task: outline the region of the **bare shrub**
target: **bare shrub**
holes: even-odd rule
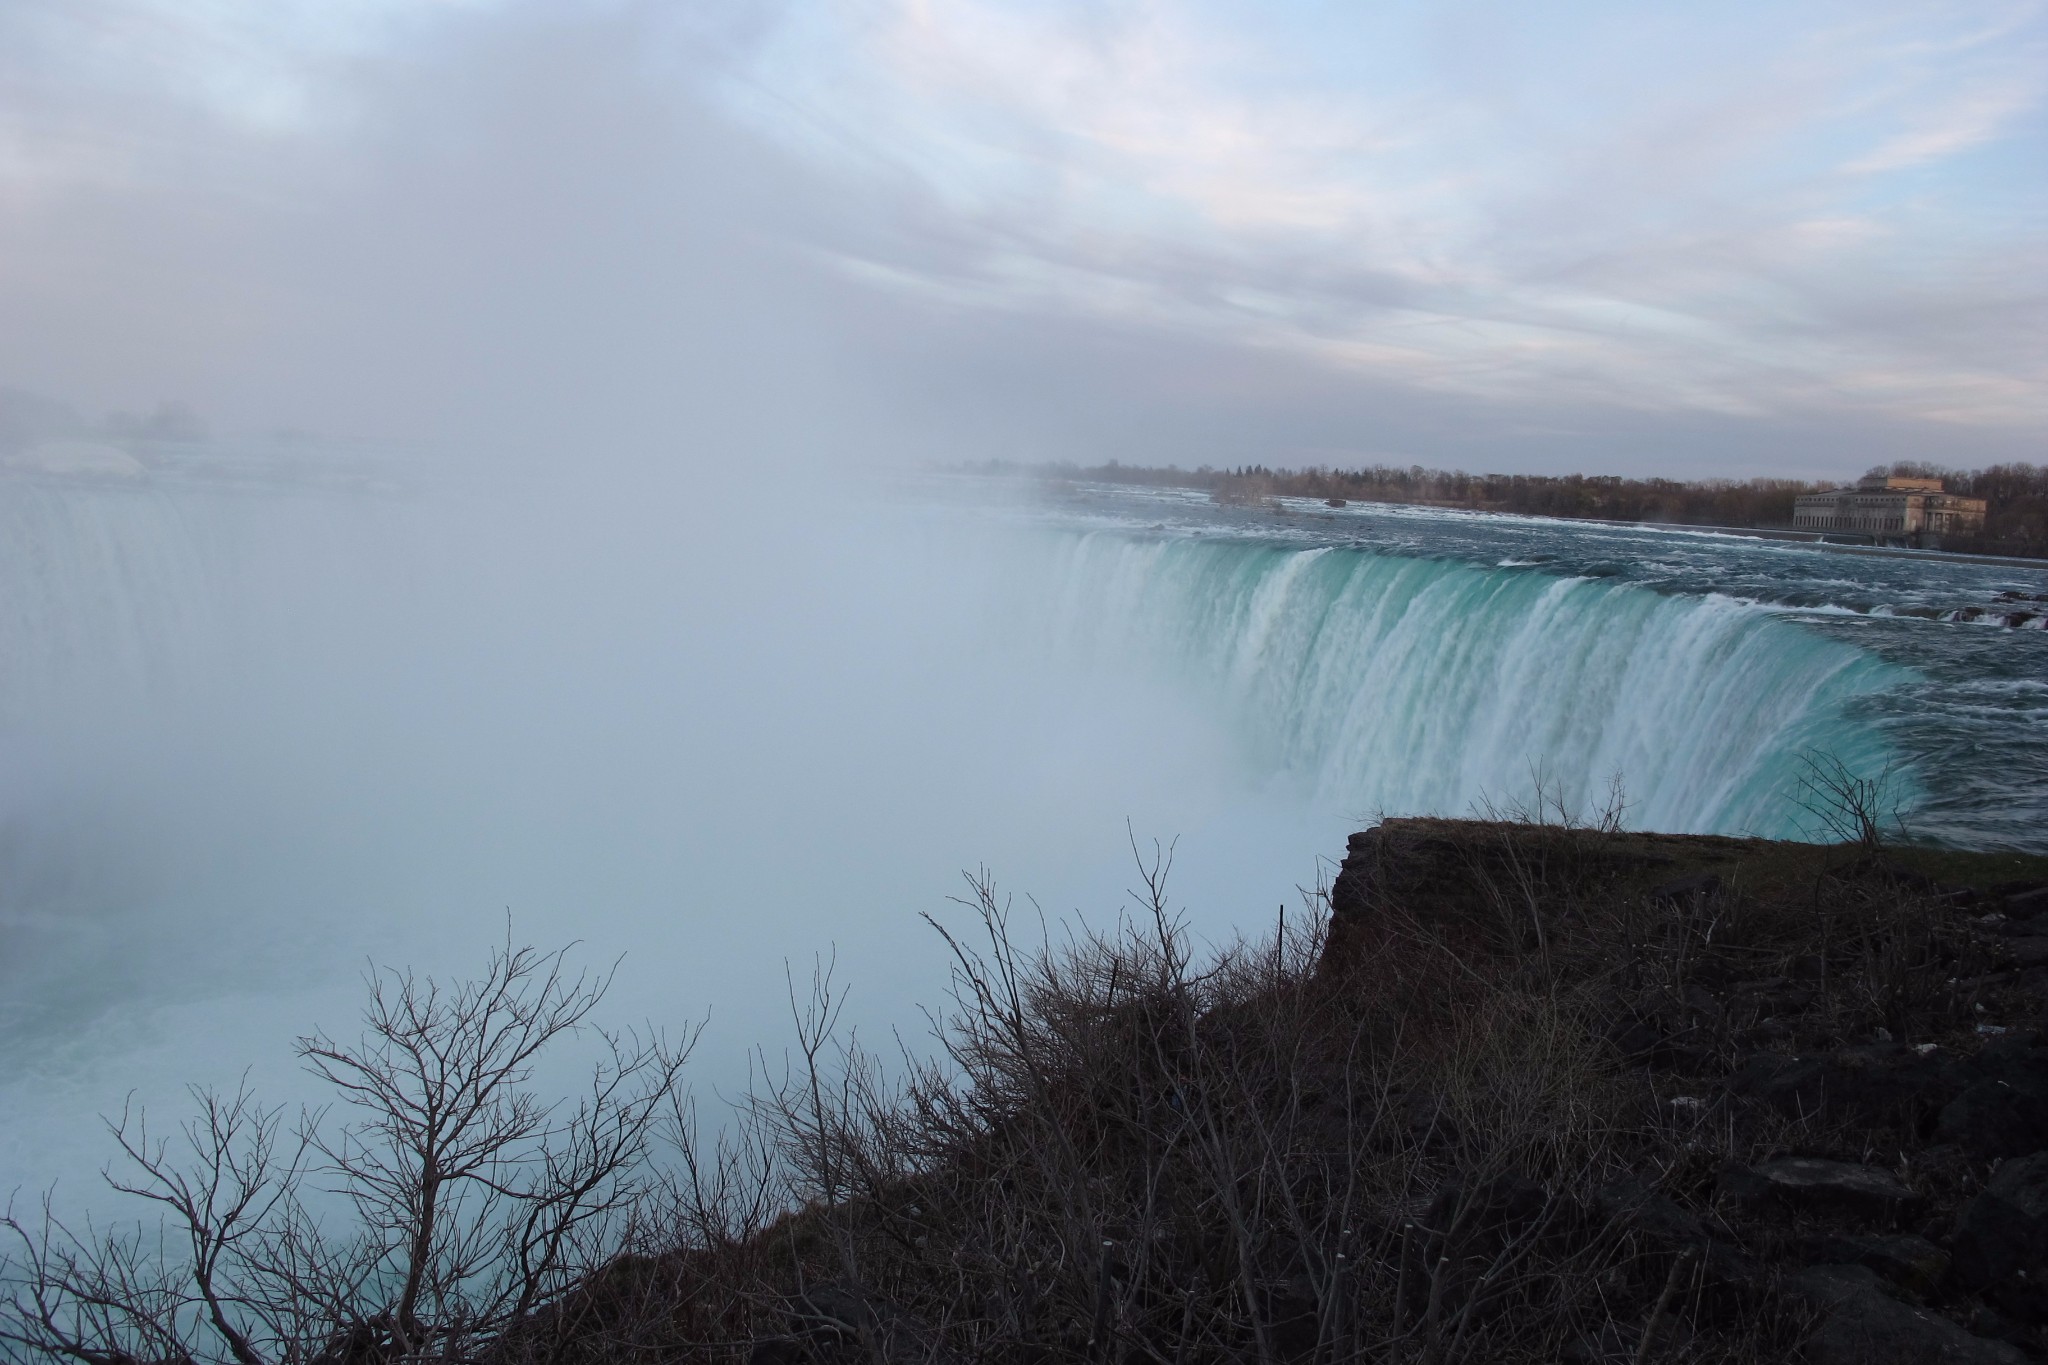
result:
[[[965,1358],[996,1360],[1493,1359],[1505,1341],[1560,1346],[1594,1300],[1594,1260],[1561,1233],[1583,1221],[1594,1187],[1617,1168],[1612,1116],[1619,1104],[1598,1043],[1568,1000],[1501,991],[1418,937],[1373,975],[1340,982],[1318,976],[1328,920],[1317,898],[1269,932],[1199,960],[1167,897],[1170,849],[1143,855],[1133,912],[1108,930],[1020,933],[1018,908],[982,873],[968,879],[965,926],[935,921],[954,958],[950,1003],[934,1019],[938,1055],[902,1063],[892,1083],[874,1056],[823,1042],[838,1000],[824,974],[797,1012],[799,1039],[791,1070],[749,1110],[779,1160],[795,1212],[762,1240],[787,1252],[768,1283],[729,1282],[761,1322],[780,1301],[817,1302],[823,1284],[865,1303],[885,1359],[911,1340]]]
[[[1903,838],[1905,832],[1900,815],[1895,770],[1889,766],[1873,776],[1861,776],[1833,753],[1815,752],[1800,756],[1801,771],[1797,803],[1816,820],[1816,831],[1839,843],[1855,845],[1866,853],[1877,853],[1891,836]]]
[[[645,1164],[651,1130],[673,1097],[695,1033],[676,1043],[601,1029],[590,1023],[610,976],[568,972],[562,955],[506,944],[476,980],[448,983],[385,969],[371,972],[362,1037],[347,1042],[316,1034],[297,1043],[308,1070],[338,1097],[338,1113],[306,1112],[293,1123],[246,1092],[194,1091],[201,1113],[165,1138],[136,1111],[108,1124],[122,1156],[106,1175],[112,1190],[156,1206],[160,1221],[108,1228],[67,1223],[46,1197],[38,1213],[5,1215],[16,1244],[0,1271],[0,1340],[23,1353],[95,1364],[234,1361],[235,1365],[471,1358],[565,1292],[627,1239],[651,1186]],[[582,1095],[546,1102],[526,1087],[543,1050],[579,1032],[599,1053]],[[319,1214],[323,1186],[354,1214],[344,1231],[331,1231]]]
[[[1741,1100],[1731,1071],[1873,1035],[1969,1031],[1975,1004],[1958,982],[1989,949],[1928,882],[1881,858],[1705,837],[1617,834],[1619,800],[1588,824],[1544,796],[1545,823],[1408,822],[1355,840],[1342,877],[1252,937],[1200,952],[1168,897],[1171,847],[1132,848],[1139,876],[1128,912],[1108,927],[1051,926],[980,871],[934,928],[951,952],[951,982],[924,1046],[880,1054],[841,1027],[845,992],[828,961],[789,981],[794,1044],[779,1067],[765,1053],[731,1120],[704,1123],[674,1084],[679,1055],[614,1038],[589,1110],[617,1116],[608,1127],[506,1101],[476,1133],[508,1135],[466,1189],[453,1155],[428,1170],[412,1095],[440,1094],[401,1039],[457,1037],[457,1073],[491,1075],[594,1005],[601,987],[493,964],[517,999],[551,1001],[494,1051],[463,1020],[498,1017],[494,996],[386,987],[360,1047],[308,1039],[305,1055],[368,1116],[350,1138],[318,1141],[237,1095],[208,1103],[181,1170],[136,1138],[137,1192],[170,1191],[179,1256],[133,1236],[101,1240],[19,1222],[10,1341],[96,1365],[182,1359],[344,1365],[431,1357],[520,1365],[686,1360],[774,1365],[1025,1365],[1546,1361],[1562,1356],[1668,1361],[1783,1359],[1810,1323],[1774,1308],[1764,1262],[1787,1255],[1793,1230],[1750,1227],[1740,1247],[1716,1209],[1722,1171],[1787,1152],[1904,1151],[1915,1117]],[[358,1240],[319,1236],[293,1191],[318,1170],[361,1192]],[[550,1253],[523,1260],[512,1213],[558,1230]],[[566,1154],[554,1164],[514,1161],[545,1134]],[[442,1190],[428,1237],[407,1197]],[[658,1130],[671,1147],[652,1167],[641,1158]],[[583,1191],[557,1207],[532,1191]]]

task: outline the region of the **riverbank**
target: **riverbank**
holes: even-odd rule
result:
[[[1800,533],[1793,528],[1796,498],[1834,486],[1788,479],[1690,480],[1589,475],[1473,475],[1463,471],[1392,467],[1275,469],[1255,465],[1229,469],[1144,468],[1112,464],[1096,467],[1038,466],[1039,477],[1114,483],[1133,488],[1179,488],[1205,492],[1221,503],[1244,506],[1275,498],[1374,503],[1510,514],[1617,525],[1707,531],[1787,540],[1826,539],[1822,533]],[[1899,466],[1890,472],[1942,476],[1950,490],[1984,498],[1991,504],[1984,526],[1956,553],[1987,556],[1980,563],[2048,564],[2048,470],[2018,464],[1971,472],[1917,466]],[[965,471],[1014,475],[1030,468],[996,463]]]

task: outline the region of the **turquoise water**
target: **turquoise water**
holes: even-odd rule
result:
[[[1060,540],[1052,558],[1062,646],[1085,652],[1134,651],[1194,684],[1234,717],[1252,751],[1311,785],[1317,800],[1366,817],[1379,812],[1464,814],[1477,803],[1527,801],[1538,780],[1574,814],[1596,811],[1618,778],[1637,828],[1794,836],[1811,822],[1801,803],[1802,757],[1823,751],[1859,772],[1880,772],[1895,753],[1868,700],[1912,683],[1911,672],[1870,653],[1723,597],[1656,593],[1622,582],[1325,547],[1303,548],[1237,540],[1150,538],[1103,530]],[[1909,808],[1921,799],[1911,767],[1901,765],[1895,795]]]
[[[1261,510],[1215,507],[1200,493],[1070,485],[1032,491],[1011,515],[1052,535],[1061,632],[1098,650],[1140,652],[1227,705],[1269,766],[1304,777],[1322,797],[1357,813],[1467,813],[1476,803],[1524,800],[1535,774],[1580,812],[1600,805],[1619,774],[1636,828],[1797,836],[1816,834],[1804,758],[1825,755],[1886,784],[1887,801],[1911,836],[1960,846],[2048,851],[2048,592],[2048,568],[1963,562],[1938,556],[1876,557],[1727,535],[1358,504],[1337,510],[1299,499]],[[951,487],[931,496],[986,499]]]

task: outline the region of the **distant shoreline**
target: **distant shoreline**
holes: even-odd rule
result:
[[[1701,532],[1802,543],[1827,552],[1879,557],[1896,557],[1945,562],[1961,562],[2026,568],[2039,572],[2048,572],[2048,561],[2032,558],[1892,546],[1850,544],[1827,540],[1828,533],[1776,528],[1737,527],[1654,521],[1626,521],[1604,518],[1550,517],[1561,522],[1582,522],[1627,527],[1646,527],[1665,530]]]
[[[1696,531],[1811,544],[1836,552],[2048,569],[2048,470],[2020,464],[1966,472],[1900,463],[1891,473],[1943,478],[1949,489],[1988,500],[1991,509],[1984,529],[1944,549],[1849,543],[1831,538],[1844,533],[1794,529],[1795,499],[1827,487],[1788,479],[1690,481],[1612,476],[1476,474],[1412,467],[1274,469],[1254,464],[1233,469],[1124,466],[1114,462],[1090,468],[1072,465],[1022,466],[998,461],[959,467],[965,473],[1026,473],[1137,488],[1174,488],[1207,493],[1218,502],[1248,507],[1279,497],[1347,504],[1410,506],[1539,517],[1562,521]]]

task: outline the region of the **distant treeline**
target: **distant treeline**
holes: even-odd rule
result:
[[[1137,467],[1112,462],[1099,466],[1037,466],[1040,472],[1056,477],[1126,484],[1207,489],[1219,503],[1254,503],[1277,496],[1411,504],[1558,517],[1754,528],[1791,527],[1796,497],[1840,485],[1784,479],[1682,480],[1591,475],[1471,474],[1463,471],[1377,465],[1351,469],[1318,467],[1290,470],[1256,465],[1222,468]],[[1945,549],[2048,558],[2048,468],[2016,463],[1966,471],[1906,461],[1868,472],[1943,478],[1949,492],[1985,498],[1990,506],[1983,532],[1970,538],[1949,537]]]
[[[1959,471],[1926,464],[1902,463],[1887,472],[1943,478],[1948,491],[1986,499],[1989,507],[1982,533],[1966,538],[1951,538],[1946,548],[1970,552],[2048,558],[2048,467],[2019,463],[1995,465],[1979,470]]]

